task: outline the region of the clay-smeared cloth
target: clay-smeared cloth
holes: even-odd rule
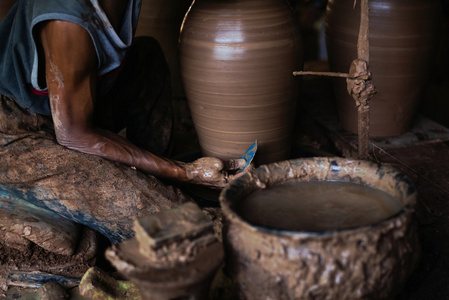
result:
[[[39,207],[51,210],[72,221],[92,228],[109,238],[112,243],[118,243],[133,236],[133,222],[135,218],[168,209],[192,200],[177,188],[130,167],[95,156],[67,149],[57,143],[51,119],[19,107],[14,100],[1,96],[0,109],[0,191],[30,202]],[[131,52],[118,78],[117,83],[107,96],[99,101],[95,117],[101,127],[117,132],[126,127],[128,139],[148,150],[161,155],[169,148],[170,136],[172,130],[171,95],[168,68],[164,61],[162,52],[153,39],[141,39]]]

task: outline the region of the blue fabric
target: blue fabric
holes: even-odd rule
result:
[[[47,115],[51,115],[48,96],[33,93],[32,88],[38,91],[46,91],[47,87],[38,85],[38,69],[45,67],[43,62],[38,61],[36,46],[36,38],[34,30],[40,22],[51,20],[62,20],[75,23],[86,29],[92,38],[96,50],[98,61],[98,76],[102,76],[118,68],[121,64],[131,43],[137,24],[142,0],[129,0],[129,4],[125,14],[120,32],[116,32],[101,9],[97,0],[18,0],[0,25],[0,93],[16,100],[21,107],[27,108],[36,113]]]

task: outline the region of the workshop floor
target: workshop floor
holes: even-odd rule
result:
[[[409,280],[396,300],[438,300],[449,299],[449,132],[448,128],[449,104],[449,79],[432,81],[422,102],[417,121],[413,129],[402,136],[389,140],[373,139],[369,142],[373,145],[372,160],[382,163],[389,163],[394,165],[405,173],[414,183],[418,192],[418,205],[416,210],[419,224],[420,246],[422,250],[421,261],[414,274]],[[326,153],[337,153],[341,156],[357,156],[357,150],[355,146],[356,136],[341,131],[335,121],[335,108],[332,101],[332,94],[329,79],[323,78],[305,78],[303,86],[302,111],[303,120],[299,122],[298,134],[294,141],[303,141],[302,147],[307,144]],[[396,143],[395,148],[386,145]]]
[[[421,263],[396,300],[420,300],[433,299],[438,300],[449,299],[449,141],[444,134],[437,138],[429,139],[424,142],[410,143],[406,146],[374,152],[377,162],[392,163],[402,170],[414,181],[419,193],[419,203],[417,212],[421,242],[422,254]],[[354,153],[353,145],[349,141],[351,137],[327,126],[310,103],[321,103],[317,99],[324,99],[329,101],[321,112],[325,114],[331,114],[336,113],[331,103],[332,98],[328,80],[321,78],[317,79],[309,78],[304,80],[301,100],[302,104],[298,109],[298,117],[294,140],[294,157],[313,155],[327,156],[332,155],[344,156],[344,154]],[[199,148],[196,135],[185,98],[177,97],[174,101],[176,119],[175,142],[173,153],[175,157],[185,157],[199,152]],[[442,107],[449,105],[440,99],[447,98],[448,89],[442,84],[433,85],[429,92],[430,97],[426,98],[426,109],[421,111],[426,113],[425,118],[434,118],[442,124],[441,120],[448,119],[446,115],[441,117]],[[5,292],[0,291],[0,299],[18,299],[25,294],[36,290],[11,287]],[[215,299],[233,299],[229,295],[220,290],[220,297],[215,293]],[[427,106],[435,102],[437,109],[432,109]],[[0,246],[0,256],[5,251]],[[108,264],[100,259],[99,264]],[[74,296],[70,299],[81,299]],[[14,256],[8,258],[14,261]],[[335,143],[338,138],[340,143]],[[2,266],[7,262],[3,261]]]

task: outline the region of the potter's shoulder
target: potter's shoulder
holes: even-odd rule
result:
[[[71,20],[75,19],[77,16],[81,17],[85,12],[89,10],[90,0],[19,0],[18,7],[19,7],[18,11],[24,13],[28,18],[33,20],[33,23],[36,23],[42,20],[54,19]]]

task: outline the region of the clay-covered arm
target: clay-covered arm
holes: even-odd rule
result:
[[[95,127],[93,121],[94,104],[96,95],[97,73],[97,57],[93,43],[90,36],[86,30],[77,24],[63,21],[48,21],[40,26],[40,35],[45,61],[46,80],[50,99],[50,103],[57,141],[65,147],[85,153],[96,155],[134,167],[142,171],[158,177],[171,179],[177,181],[221,187],[227,183],[226,172],[223,172],[223,163],[217,159],[208,160],[204,158],[198,162],[188,164],[159,157],[136,146],[118,134]]]

